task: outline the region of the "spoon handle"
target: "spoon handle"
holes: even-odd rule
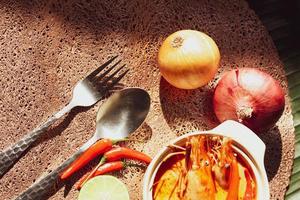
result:
[[[20,195],[14,200],[39,200],[46,199],[46,197],[45,197],[48,193],[53,191],[53,188],[59,188],[56,186],[58,186],[60,178],[59,177],[63,170],[68,166],[77,158],[83,153],[83,149],[79,149],[76,153],[72,155],[69,159],[64,162],[58,167],[50,173],[48,174],[44,177],[38,180]]]
[[[35,129],[31,132],[26,135],[16,143],[5,149],[4,151],[0,152],[0,179],[19,159],[19,158],[23,156],[25,151],[41,136],[43,132],[44,132],[62,116],[66,113],[68,112],[74,107],[73,104],[69,104],[66,106],[61,110],[52,116],[45,122],[39,127]]]

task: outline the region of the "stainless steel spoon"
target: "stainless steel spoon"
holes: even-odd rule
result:
[[[107,99],[105,103],[99,108],[96,120],[97,122],[95,134],[71,157],[50,173],[36,182],[15,199],[20,200],[29,200],[46,199],[42,197],[53,189],[59,178],[60,173],[76,159],[77,157],[98,140],[102,138],[119,139],[123,139],[136,130],[144,121],[149,111],[150,105],[150,96],[145,90],[138,88],[127,88],[117,92]]]

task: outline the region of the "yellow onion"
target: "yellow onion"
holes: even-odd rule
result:
[[[182,30],[172,34],[165,39],[161,46],[159,50],[158,57],[158,62],[162,76],[172,85],[178,88],[185,89],[193,89],[198,88],[208,83],[215,75],[217,71],[220,60],[220,53],[218,48],[216,44],[213,39],[204,33],[198,31],[192,30]]]

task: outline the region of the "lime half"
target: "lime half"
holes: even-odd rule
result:
[[[80,191],[79,195],[78,200],[129,200],[129,196],[128,191],[124,183],[122,182],[118,179],[113,176],[105,175],[101,175],[103,176],[98,176],[91,179],[85,184],[84,185]]]

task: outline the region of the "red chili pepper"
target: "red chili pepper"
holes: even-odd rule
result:
[[[64,180],[71,176],[72,174],[87,164],[92,160],[101,154],[111,149],[112,148],[113,142],[109,139],[102,139],[98,141],[90,147],[77,159],[60,175],[61,179]]]
[[[239,182],[239,178],[240,180],[238,169],[238,165],[237,161],[235,157],[234,156],[230,165],[229,185],[227,200],[238,200]]]
[[[150,163],[152,159],[147,155],[141,152],[124,147],[116,147],[118,148],[114,148],[104,154],[104,159],[108,161],[114,161],[119,160],[123,158],[131,159],[135,160],[142,161],[148,164]]]
[[[122,158],[132,159],[135,160],[142,161],[148,164],[150,163],[152,159],[147,155],[141,152],[124,147],[117,147],[110,150],[105,153],[104,154],[99,163],[93,170],[85,179],[82,184],[83,185],[88,180],[92,177],[93,177],[97,170],[101,165],[107,161],[111,162],[114,161],[120,160]]]
[[[83,184],[91,178],[96,176],[111,172],[123,169],[126,166],[124,162],[120,161],[116,161],[112,162],[106,163],[101,166],[97,169],[93,175],[93,176],[88,179],[87,179],[89,174],[87,174],[80,179],[76,188],[79,190],[83,185]]]
[[[243,200],[252,200],[254,196],[253,195],[252,181],[251,178],[249,171],[246,169],[245,168],[244,172],[246,180],[246,189]]]

